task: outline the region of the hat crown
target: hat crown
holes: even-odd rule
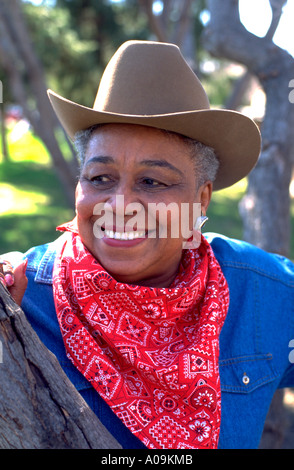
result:
[[[93,110],[128,115],[153,115],[170,114],[205,109],[209,109],[209,101],[200,81],[184,59],[178,47],[172,44],[144,41],[127,41],[116,52],[108,64],[101,79],[93,108]]]

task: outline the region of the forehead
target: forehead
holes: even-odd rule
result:
[[[90,137],[86,151],[86,160],[95,155],[107,153],[111,156],[117,158],[124,156],[135,158],[139,160],[147,156],[150,158],[158,158],[159,155],[181,166],[186,159],[191,164],[191,155],[190,148],[182,137],[173,133],[150,127],[138,125],[126,124],[105,124],[94,130]]]

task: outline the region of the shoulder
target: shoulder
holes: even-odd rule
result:
[[[3,258],[10,262],[12,266],[16,266],[21,263],[24,259],[28,260],[27,268],[26,272],[29,279],[32,278],[35,282],[39,282],[47,284],[52,284],[52,272],[56,254],[59,250],[64,242],[65,234],[63,234],[55,240],[51,242],[33,247],[24,253],[16,251],[7,253],[2,255]]]
[[[55,241],[42,245],[34,247],[29,250],[25,253],[25,257],[28,259],[28,263],[27,272],[35,273],[35,282],[43,283],[48,284],[52,284],[52,278],[53,268],[57,252],[61,249],[66,237],[66,234],[61,234]]]
[[[224,270],[235,269],[242,271],[246,271],[270,278],[274,280],[283,282],[287,284],[291,287],[294,287],[294,266],[293,262],[283,256],[277,254],[265,252],[265,251],[244,241],[232,239],[215,233],[206,233],[204,236],[210,244],[212,248],[216,258],[221,266]]]

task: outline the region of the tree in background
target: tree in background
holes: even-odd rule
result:
[[[0,61],[7,78],[4,82],[4,86],[10,89],[11,95],[18,104],[22,107],[24,114],[31,124],[38,136],[42,139],[50,154],[66,195],[70,204],[73,205],[74,201],[74,180],[77,174],[76,169],[77,160],[73,159],[69,162],[64,158],[54,131],[58,125],[57,120],[48,101],[46,93],[46,80],[44,74],[43,67],[39,58],[35,52],[27,26],[22,13],[21,4],[18,0],[3,0],[0,4]]]
[[[224,2],[217,0],[207,0],[211,18],[205,34],[205,46],[210,53],[218,57],[225,57],[234,62],[242,63],[253,76],[257,77],[266,95],[266,111],[261,127],[263,143],[261,155],[254,171],[250,174],[247,193],[241,206],[244,223],[244,237],[252,243],[268,251],[278,253],[289,256],[290,238],[290,201],[289,188],[291,180],[294,157],[294,137],[293,133],[294,117],[294,108],[289,99],[289,84],[294,75],[294,61],[292,56],[284,50],[276,46],[272,40],[280,19],[283,6],[288,2],[284,0],[270,0],[273,14],[271,26],[264,38],[259,38],[247,31],[240,21],[238,9],[238,2],[231,0]]]
[[[48,86],[58,93],[74,101],[81,103],[86,106],[92,107],[102,73],[109,60],[119,46],[126,40],[136,38],[147,39],[150,33],[147,26],[147,22],[134,1],[116,4],[109,1],[83,0],[56,0],[55,7],[49,7],[45,5],[36,6],[29,3],[23,3],[23,9],[28,27],[37,55],[41,60],[46,75]]]

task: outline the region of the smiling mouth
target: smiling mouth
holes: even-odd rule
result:
[[[138,231],[122,232],[118,232],[104,229],[104,235],[108,238],[118,240],[123,240],[127,241],[129,240],[133,240],[146,237],[146,231]]]

